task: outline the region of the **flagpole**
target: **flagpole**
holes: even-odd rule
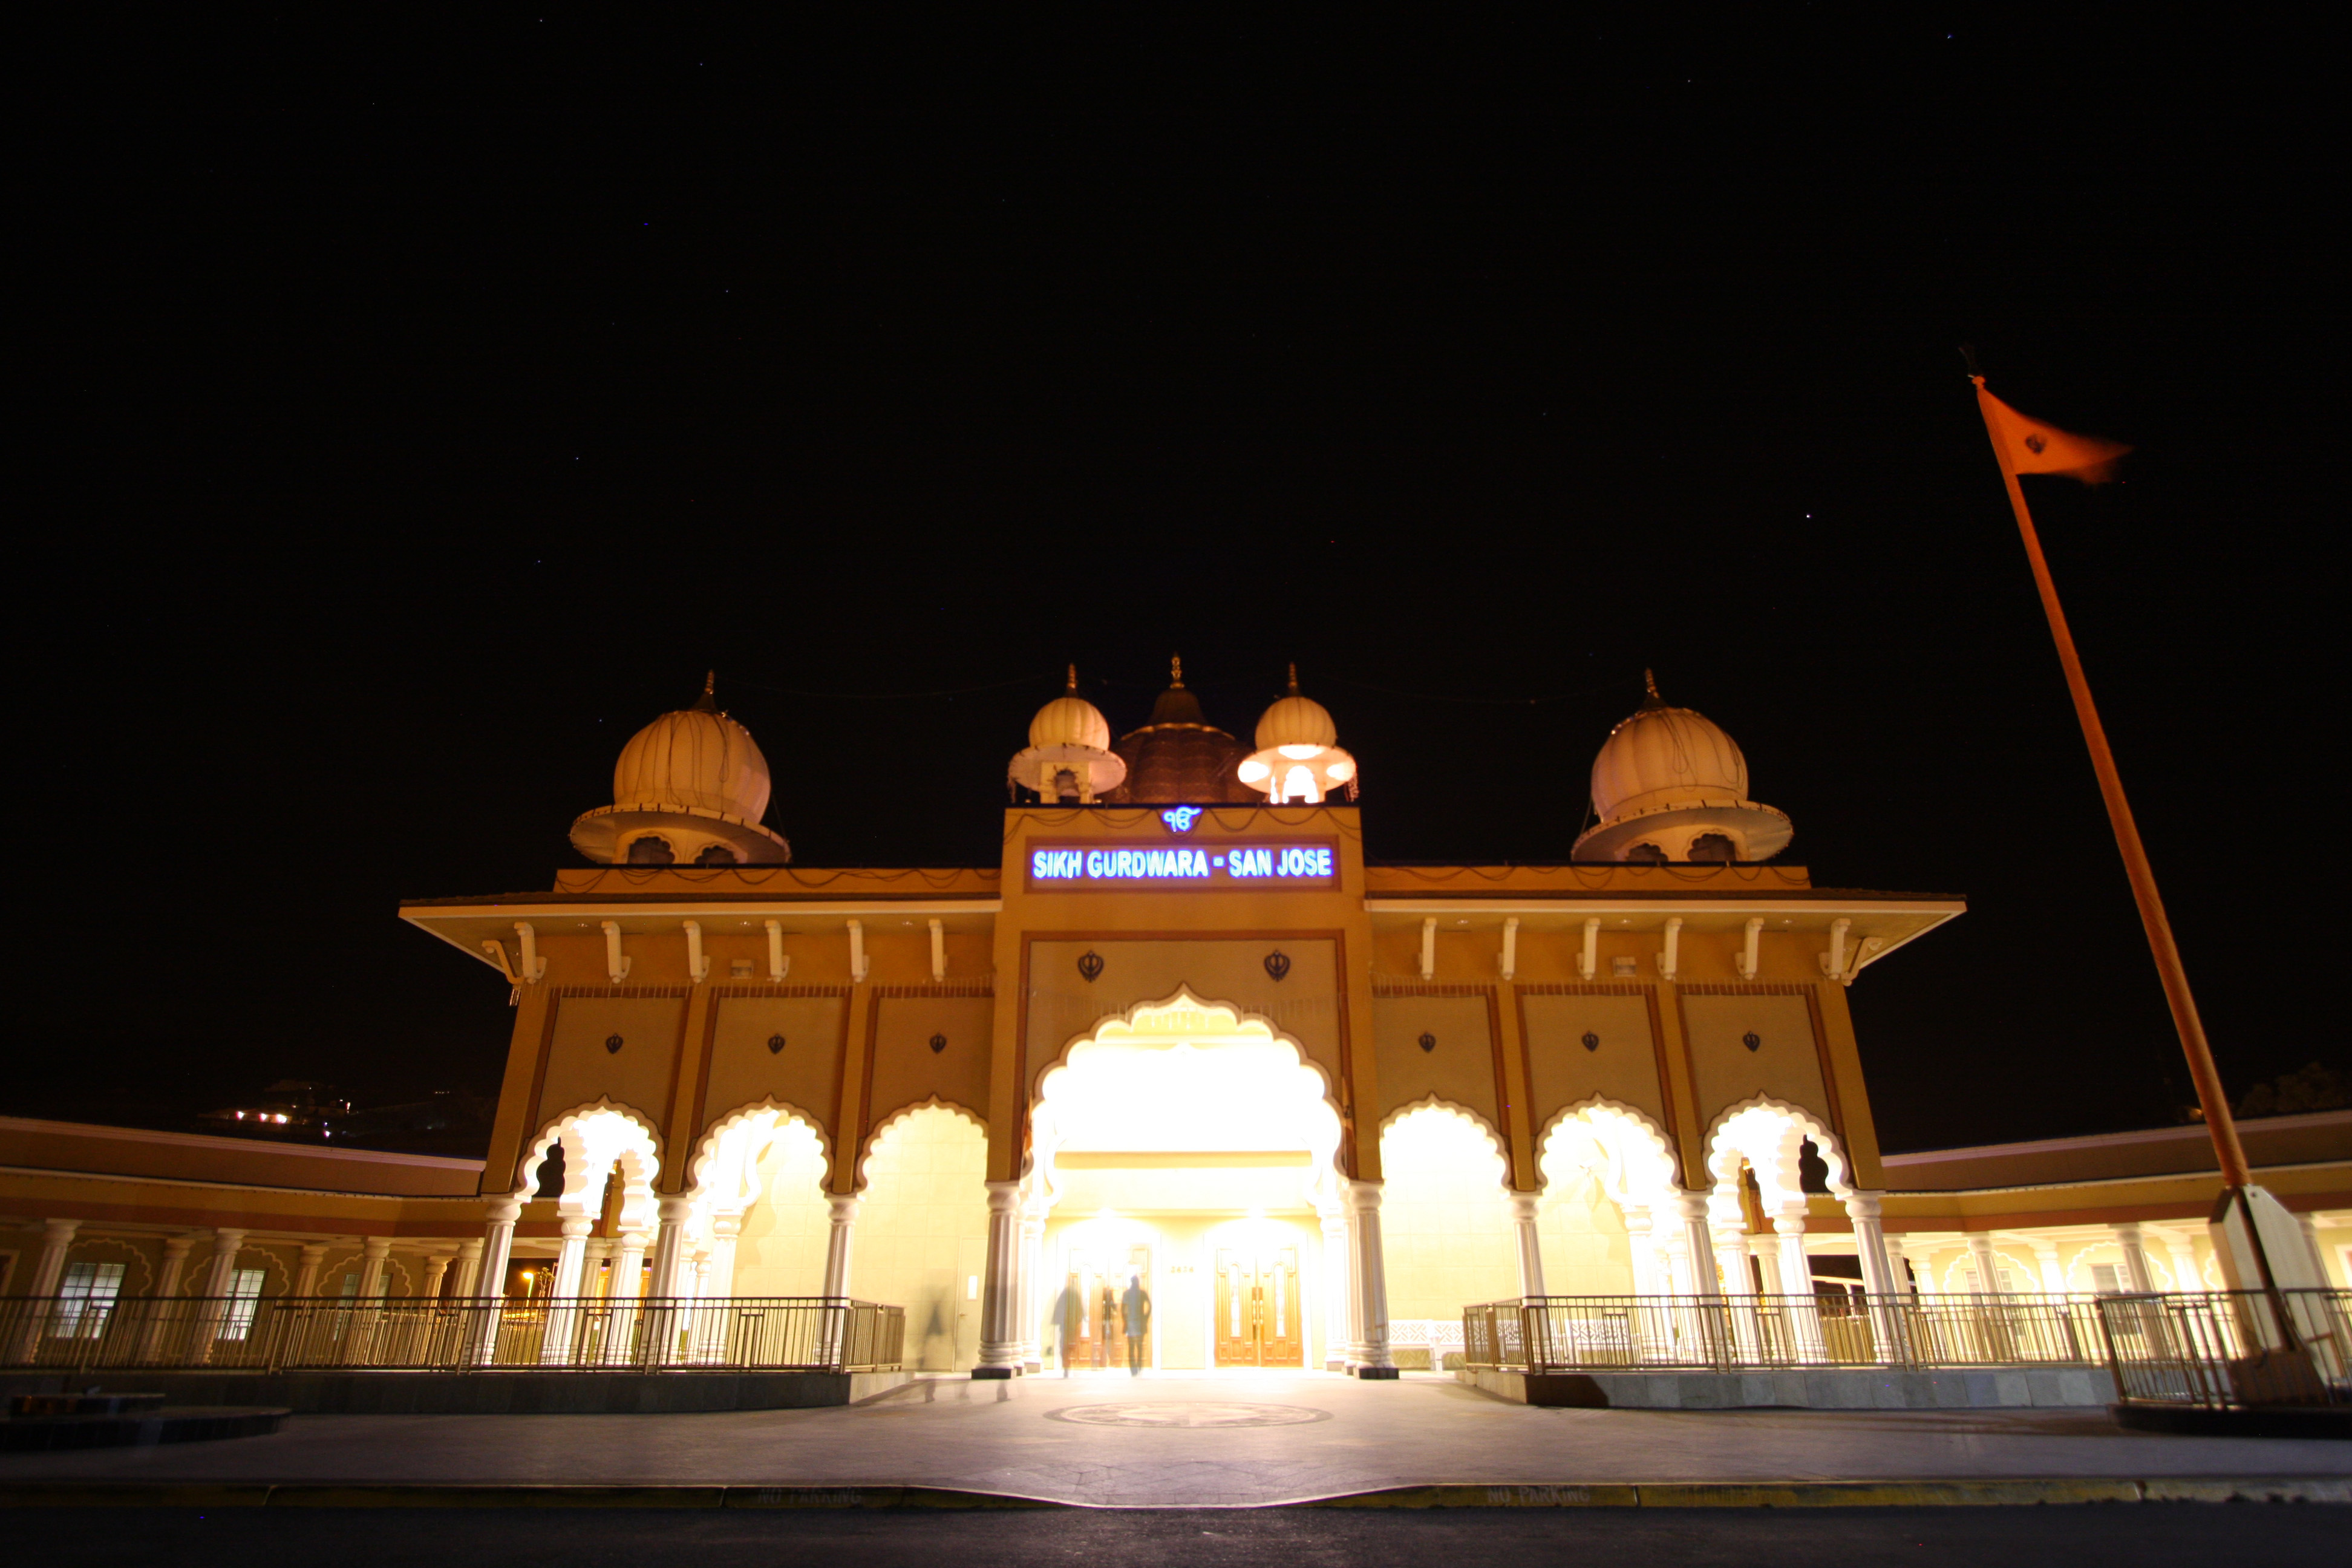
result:
[[[2224,1186],[2234,1192],[2252,1184],[2251,1173],[2178,948],[2018,478],[1982,374],[1969,374],[2016,520],[2104,799],[2212,1142]],[[2258,1258],[2260,1237],[2252,1236]]]

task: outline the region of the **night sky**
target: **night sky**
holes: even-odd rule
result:
[[[510,1019],[499,977],[395,920],[399,898],[545,889],[633,730],[693,698],[708,668],[774,767],[773,825],[806,866],[994,865],[1006,762],[1070,660],[1118,731],[1141,721],[1176,653],[1213,720],[1244,735],[1293,660],[1362,763],[1368,851],[1378,860],[1559,862],[1584,820],[1591,758],[1654,666],[1663,692],[1727,727],[1820,886],[1966,894],[1969,914],[1868,973],[1851,992],[1884,1142],[1895,1150],[2170,1122],[2188,1081],[1956,346],[1974,343],[1996,393],[2040,418],[2135,444],[2120,485],[2026,481],[2232,1093],[2314,1060],[2352,1067],[2322,975],[2344,942],[2321,890],[2342,742],[2332,552],[2344,260],[2315,181],[2318,116],[2211,38],[1979,36],[1946,23],[1757,6],[1740,21],[1434,40],[906,32],[880,42],[663,35],[530,10],[453,33],[312,34],[211,20],[180,37],[50,38],[16,110],[15,615],[18,1010],[0,1112],[173,1125],[283,1076],[330,1080],[363,1101],[497,1088]]]

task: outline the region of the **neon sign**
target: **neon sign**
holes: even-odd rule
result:
[[[1171,847],[1105,847],[1097,846],[1031,846],[1027,878],[1032,888],[1049,890],[1094,888],[1233,889],[1257,888],[1336,888],[1339,882],[1336,847],[1328,841]]]
[[[1187,805],[1180,805],[1164,810],[1160,815],[1163,821],[1172,831],[1181,834],[1189,833],[1202,813],[1202,808]]]

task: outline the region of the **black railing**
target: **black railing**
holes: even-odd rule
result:
[[[356,1369],[545,1371],[803,1370],[838,1373],[896,1370],[903,1364],[903,1308],[834,1298],[455,1300],[167,1297],[121,1299],[0,1297],[0,1366],[81,1372],[114,1368],[248,1370]]]
[[[2105,1346],[2125,1404],[2217,1408],[2286,1405],[2352,1405],[2352,1291],[2337,1289],[2282,1289],[2275,1298],[2263,1291],[2133,1294],[2102,1298],[2098,1309]]]

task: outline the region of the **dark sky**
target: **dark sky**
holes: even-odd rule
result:
[[[394,920],[398,898],[545,888],[632,730],[692,697],[707,667],[772,763],[777,826],[805,865],[994,864],[1004,763],[1069,659],[1119,729],[1139,721],[1173,652],[1226,727],[1245,730],[1292,658],[1362,762],[1369,850],[1378,859],[1559,861],[1579,831],[1591,757],[1654,665],[1664,691],[1727,727],[1820,885],[1966,893],[1968,916],[1870,973],[1852,992],[1884,1141],[1901,1149],[2168,1121],[2187,1080],[1955,345],[1974,342],[1997,391],[2038,416],[2136,445],[2121,485],[2028,481],[2232,1092],[2314,1059],[2348,1065],[2342,1021],[2311,980],[2337,940],[2320,898],[2342,693],[2325,545],[2345,267],[2311,149],[2333,140],[2278,60],[2198,35],[2071,37],[1760,6],[1537,35],[1446,39],[903,33],[877,42],[656,35],[562,11],[478,19],[478,34],[312,34],[210,20],[183,35],[49,38],[16,108],[16,647],[20,1011],[0,1111],[170,1123],[281,1075],[331,1079],[366,1100],[497,1085],[509,1018],[498,978]]]

